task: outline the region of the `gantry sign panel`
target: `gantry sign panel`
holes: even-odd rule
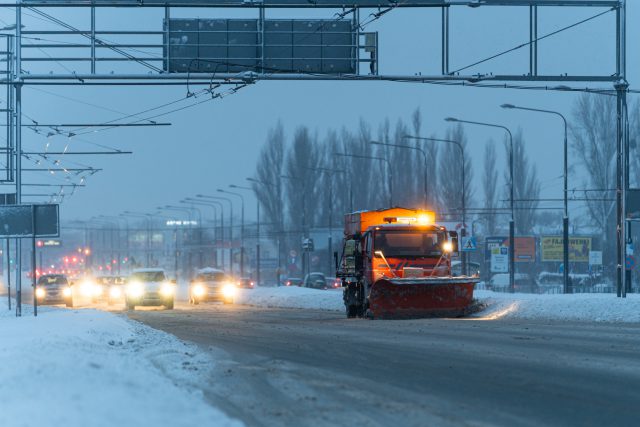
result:
[[[272,73],[305,73],[352,74],[356,72],[357,54],[357,34],[351,20],[263,20],[264,29],[260,28],[261,21],[257,19],[169,19],[165,42],[168,47],[163,70],[172,73],[179,72],[230,73],[248,71]]]
[[[457,5],[468,5],[473,7],[484,6],[528,6],[534,4],[538,6],[579,6],[614,7],[620,2],[613,0],[482,0],[396,0],[263,0],[133,0],[24,0],[24,3],[43,5],[60,5],[64,4],[75,5],[97,6],[106,5],[137,6],[193,6],[216,7],[262,7],[303,8],[347,8],[351,7],[366,8],[409,7],[443,7]]]

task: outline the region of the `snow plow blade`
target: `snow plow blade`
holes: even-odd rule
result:
[[[468,277],[430,277],[426,278],[414,278],[380,279],[373,284],[369,297],[369,315],[375,318],[389,319],[406,318],[441,317],[459,317],[470,313],[473,297],[474,286],[480,279]]]

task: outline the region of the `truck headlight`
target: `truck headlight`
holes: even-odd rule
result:
[[[127,287],[127,295],[133,298],[137,298],[141,297],[144,293],[144,286],[142,283],[136,282],[131,282]]]
[[[197,297],[202,297],[205,293],[205,289],[203,285],[201,284],[195,284],[194,286],[193,284],[192,291],[193,295]]]
[[[175,293],[175,288],[173,284],[168,283],[164,283],[161,287],[160,292],[162,296],[169,297],[174,295]]]
[[[225,298],[231,298],[235,296],[237,292],[237,288],[234,284],[228,283],[230,284],[225,284],[222,289],[222,292]]]
[[[38,298],[44,298],[46,295],[46,291],[42,288],[36,288],[36,292],[35,290],[36,296]]]
[[[72,293],[72,291],[70,287],[65,287],[63,291],[63,296],[66,297],[71,297]]]

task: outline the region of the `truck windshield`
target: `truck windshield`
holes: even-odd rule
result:
[[[438,257],[442,255],[441,247],[440,246],[445,237],[444,233],[432,231],[406,230],[385,230],[376,232],[374,240],[374,250],[378,251],[382,251],[385,257]]]

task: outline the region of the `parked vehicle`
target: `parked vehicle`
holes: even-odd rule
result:
[[[304,287],[316,289],[327,289],[327,285],[326,278],[324,274],[319,272],[311,272],[305,276],[303,284]]]
[[[72,289],[66,275],[55,274],[53,275],[42,275],[37,281],[35,292],[37,303],[41,305],[64,304],[68,307],[73,307],[73,298]]]
[[[480,277],[480,264],[476,262],[468,262],[468,270],[467,272],[469,276],[475,276]],[[462,276],[462,263],[459,259],[451,262],[451,268],[453,276]]]
[[[163,269],[150,268],[134,270],[127,282],[125,293],[125,301],[127,309],[132,310],[137,306],[163,306],[167,309],[173,309],[176,290],[176,286],[175,281],[169,281]]]
[[[525,293],[539,293],[539,289],[537,284],[529,274],[521,273],[516,273],[514,276],[514,292]],[[498,292],[510,292],[510,278],[508,273],[499,273],[493,275],[489,283],[488,288],[493,291]]]
[[[289,277],[285,282],[285,286],[299,286],[299,287],[303,285],[303,279],[301,278]]]
[[[333,277],[330,277],[326,278],[326,287],[329,289],[334,289],[341,288],[342,286],[342,280],[339,278]]]
[[[226,274],[223,270],[211,268],[205,268],[198,271],[195,277],[190,284],[189,291],[189,300],[191,304],[198,304],[201,302],[222,302],[226,304],[233,303],[238,287],[232,278]]]
[[[252,289],[255,287],[255,283],[252,279],[248,278],[242,278],[238,280],[238,287],[241,288],[248,289]]]

